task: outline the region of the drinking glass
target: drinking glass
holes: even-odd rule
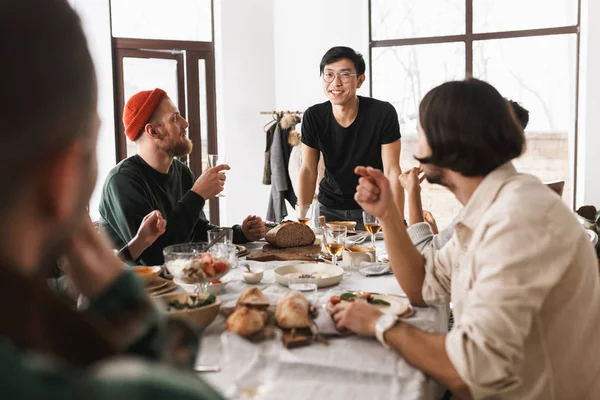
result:
[[[182,282],[196,285],[196,293],[207,293],[209,282],[219,279],[228,273],[231,268],[236,266],[237,262],[237,257],[236,246],[229,244],[217,243],[206,251],[206,243],[189,243],[168,246],[163,249],[164,260],[164,264],[170,274]]]
[[[230,228],[226,228],[219,227],[211,229],[207,232],[208,237],[208,243],[212,242],[213,239],[217,237],[217,236],[221,231],[226,230],[227,232],[219,241],[218,243],[231,244],[232,244],[233,240],[233,230]]]
[[[208,154],[207,157],[208,167],[212,168],[213,167],[223,164],[228,164],[228,158],[225,156],[220,156],[217,154]],[[225,193],[222,192],[217,195],[217,197],[225,197]],[[224,175],[225,175],[225,171],[218,172]]]
[[[363,221],[365,228],[371,235],[372,248],[375,248],[375,240],[376,234],[380,231],[381,227],[377,218],[377,217],[365,211],[362,212],[363,217]]]
[[[309,274],[294,276],[288,276],[288,285],[289,289],[299,291],[304,293],[311,302],[315,302],[318,286],[318,280],[317,276]]]
[[[264,331],[265,338],[257,342],[252,342],[232,332],[226,331],[220,335],[224,357],[224,374],[233,378],[234,384],[225,392],[226,398],[243,399],[259,399],[264,398],[266,394],[271,388],[275,381],[279,365],[279,359],[283,351],[281,332],[278,328],[267,327]]]
[[[295,208],[296,210],[298,222],[300,222],[306,225],[310,225],[310,224],[312,217],[312,204],[306,205],[302,205],[297,204]]]
[[[332,257],[333,264],[337,266],[337,258],[342,252],[344,248],[347,234],[347,228],[344,226],[336,225],[332,225],[325,228],[324,229],[325,247],[328,252]]]

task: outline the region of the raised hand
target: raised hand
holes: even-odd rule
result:
[[[382,314],[381,312],[369,304],[363,299],[350,302],[342,302],[334,306],[332,313],[333,318],[336,323],[336,328],[339,330],[348,330],[362,336],[375,336],[375,326],[378,319]]]
[[[242,223],[242,231],[244,235],[248,241],[255,241],[260,239],[264,237],[266,232],[265,224],[261,217],[254,215],[249,215]]]
[[[231,168],[226,164],[222,164],[217,166],[206,169],[194,184],[191,190],[200,195],[203,199],[207,200],[214,197],[218,194],[223,191],[224,184],[227,176],[219,171],[229,170]]]
[[[419,194],[421,189],[420,184],[425,178],[425,175],[418,177],[422,170],[419,168],[412,168],[403,172],[399,177],[399,181],[403,188],[407,191],[409,195],[414,194]]]
[[[389,180],[385,177],[382,171],[369,167],[364,167],[360,166],[355,168],[355,173],[360,176],[356,192],[354,197],[363,210],[381,219],[386,217],[390,209],[394,204],[393,197]]]
[[[431,213],[432,212],[426,211],[428,210],[423,210],[424,221],[428,223],[431,227],[434,234],[438,234],[439,232],[436,221]]]

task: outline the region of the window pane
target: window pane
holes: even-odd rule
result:
[[[150,90],[158,87],[166,91],[174,104],[178,107],[177,64],[176,60],[168,59],[140,58],[135,58],[123,57],[123,64],[124,90],[124,98],[125,102],[134,94],[143,90]],[[127,157],[136,154],[137,150],[135,143],[127,139]]]
[[[208,120],[207,101],[206,68],[206,60],[202,59],[198,60],[199,80],[199,91],[200,97],[199,101],[200,107],[200,125],[201,147],[201,154],[202,160],[206,160],[208,152]]]
[[[397,39],[461,34],[465,34],[465,0],[371,0],[371,18],[372,40]]]
[[[545,28],[564,26],[571,26],[577,24],[577,14],[578,0],[475,0],[473,4],[473,29],[475,33]]]
[[[204,41],[212,41],[212,23],[211,0],[111,0],[111,10],[112,32],[114,37],[149,39]]]
[[[423,96],[432,88],[448,80],[464,79],[465,70],[465,47],[463,42],[454,43],[378,48],[373,48],[372,52],[373,62],[373,97],[390,102],[394,105],[398,113],[402,138],[401,166],[403,170],[417,165],[413,157],[417,140],[416,128],[418,115],[418,106]],[[422,192],[423,204],[424,208],[432,212],[437,220],[440,228],[445,227],[452,219],[460,207],[451,192],[440,186],[424,182]]]
[[[520,171],[536,175],[543,181],[566,180],[563,198],[568,204],[572,204],[572,164],[571,152],[574,135],[575,117],[576,35],[553,35],[550,36],[482,41],[474,42],[474,76],[490,82],[506,97],[517,101],[529,111],[530,120],[526,129],[527,147],[526,153],[514,163]]]

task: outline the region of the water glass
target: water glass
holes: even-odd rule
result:
[[[292,290],[296,290],[304,293],[308,297],[310,301],[314,301],[314,298],[317,292],[318,286],[318,279],[315,275],[305,274],[307,275],[292,276],[288,276],[288,287]]]
[[[232,244],[233,240],[233,229],[229,228],[223,228],[219,227],[211,229],[207,232],[208,236],[208,241],[209,243],[220,233],[224,230],[228,232],[222,237],[217,243]]]
[[[225,393],[226,398],[241,399],[262,399],[275,383],[280,357],[283,351],[280,329],[268,327],[264,331],[265,339],[257,342],[252,342],[234,333],[227,331],[221,334],[221,340],[224,356],[223,373],[233,378],[234,384]]]

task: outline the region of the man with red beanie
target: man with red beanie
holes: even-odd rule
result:
[[[167,221],[166,230],[155,242],[144,251],[136,262],[147,265],[163,264],[163,248],[172,244],[207,240],[207,231],[213,228],[203,212],[205,201],[215,196],[223,190],[225,175],[219,172],[230,168],[226,164],[206,169],[199,178],[195,179],[190,169],[176,158],[190,154],[193,146],[186,133],[189,124],[181,115],[165,91],[157,88],[136,93],[128,100],[122,113],[126,136],[137,144],[138,154],[125,159],[111,170],[104,185],[100,205],[100,224],[118,248],[129,242],[135,235],[145,215],[154,210],[159,210]],[[265,224],[259,216],[251,215],[246,218],[241,225],[233,225],[233,242],[244,243],[262,238],[265,233]]]

